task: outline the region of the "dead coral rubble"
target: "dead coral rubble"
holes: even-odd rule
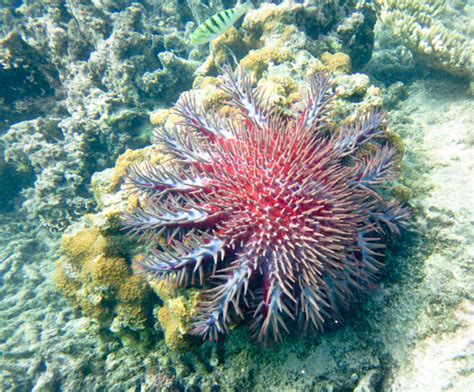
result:
[[[0,124],[5,158],[14,165],[21,164],[26,176],[34,177],[23,194],[28,201],[21,208],[32,218],[40,217],[46,226],[54,230],[61,230],[78,215],[91,209],[91,195],[88,184],[93,173],[110,165],[126,147],[140,147],[146,142],[149,129],[147,121],[149,109],[173,100],[183,90],[191,86],[194,70],[199,63],[188,59],[192,47],[176,32],[184,30],[184,16],[172,19],[169,8],[159,0],[140,3],[102,1],[90,2],[25,1],[0,8],[0,91],[3,98],[0,102],[0,112],[5,121]],[[34,158],[20,151],[22,142],[24,151],[35,148]],[[30,142],[37,134],[43,138],[33,147]]]

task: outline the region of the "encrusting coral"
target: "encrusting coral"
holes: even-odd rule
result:
[[[143,340],[143,335],[147,336],[146,327],[148,327],[151,314],[150,308],[152,292],[145,280],[137,275],[133,275],[128,259],[130,248],[126,241],[101,232],[97,227],[89,225],[62,237],[61,246],[63,257],[58,261],[55,278],[57,286],[73,306],[81,310],[85,315],[98,321],[102,329],[111,328],[122,334],[132,330],[138,338]]]
[[[329,74],[321,73],[310,79],[305,102],[295,106],[291,115],[281,115],[262,93],[253,89],[249,78],[239,70],[235,73],[228,70],[220,87],[230,98],[229,104],[236,109],[230,116],[220,117],[199,107],[191,93],[182,97],[176,108],[181,120],[177,127],[160,129],[156,135],[157,144],[174,158],[169,166],[146,164],[130,168],[128,177],[139,202],[126,217],[125,224],[131,235],[143,239],[150,252],[136,265],[155,278],[175,281],[184,286],[210,276],[214,285],[202,293],[192,333],[216,339],[228,330],[228,324],[235,317],[252,317],[252,328],[260,340],[279,339],[281,329],[288,331],[287,324],[296,321],[301,331],[322,330],[330,323],[337,323],[358,292],[371,286],[376,281],[386,236],[397,234],[408,218],[409,211],[383,191],[397,176],[397,149],[382,143],[384,132],[382,112],[374,110],[336,129],[330,122],[335,96]],[[164,234],[167,243],[156,242]]]
[[[191,320],[197,304],[198,298],[198,294],[197,290],[189,290],[185,293],[179,293],[175,286],[171,282],[158,281],[150,282],[151,287],[163,302],[163,306],[158,309],[157,314],[157,318],[164,333],[164,337],[167,347],[173,351],[181,351],[189,349],[193,344],[190,334],[191,328]]]
[[[98,213],[85,215],[81,221],[69,229],[61,238],[61,251],[63,256],[57,262],[55,278],[56,285],[73,307],[81,311],[85,316],[98,321],[100,328],[113,333],[115,337],[141,350],[149,348],[149,343],[159,337],[159,330],[163,331],[166,345],[173,351],[182,351],[195,344],[189,336],[191,314],[196,306],[196,294],[191,292],[179,292],[170,284],[153,282],[149,285],[141,275],[134,273],[130,262],[137,246],[128,240],[120,233],[120,217],[127,204],[134,205],[136,198],[121,187],[123,178],[130,166],[139,162],[150,161],[156,164],[165,158],[155,146],[139,150],[128,150],[117,159],[115,167],[94,175],[92,185],[97,204],[102,208]],[[162,121],[169,116],[169,111],[163,111]],[[156,321],[161,325],[158,329],[153,329]]]

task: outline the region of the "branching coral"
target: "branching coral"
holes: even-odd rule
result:
[[[125,224],[131,234],[144,240],[152,250],[138,265],[157,279],[173,279],[185,286],[198,275],[202,285],[207,274],[211,276],[214,286],[203,293],[192,333],[217,339],[219,334],[227,332],[232,315],[253,318],[252,327],[260,341],[271,336],[278,340],[281,329],[288,330],[287,323],[294,319],[304,333],[309,329],[322,330],[328,322],[337,322],[357,292],[369,286],[376,280],[385,236],[398,233],[409,212],[394,200],[383,196],[385,184],[396,177],[397,152],[393,147],[380,144],[378,139],[383,136],[382,113],[375,110],[336,131],[329,125],[334,95],[329,73],[321,73],[310,80],[306,103],[289,117],[276,112],[262,93],[252,88],[249,78],[241,72],[233,73],[228,70],[221,87],[230,97],[230,103],[236,110],[227,118],[204,112],[196,103],[192,95],[185,95],[176,109],[182,120],[178,129],[161,129],[156,135],[157,143],[174,158],[169,166],[147,164],[133,167],[129,174],[129,180],[141,199],[140,205],[127,215]],[[158,245],[157,238],[164,233],[168,239],[166,245]]]

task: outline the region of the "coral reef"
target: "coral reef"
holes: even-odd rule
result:
[[[371,6],[364,2],[352,1],[343,4],[331,1],[323,2],[309,0],[301,4],[290,2],[285,2],[279,5],[269,4],[264,4],[257,10],[250,12],[244,21],[242,27],[249,35],[249,41],[261,47],[265,46],[285,48],[291,47],[309,50],[314,56],[320,56],[325,50],[333,53],[337,51],[346,53],[351,57],[353,65],[358,68],[366,63],[370,58],[373,45],[373,29],[375,22],[375,13]]]
[[[197,303],[198,291],[189,290],[185,292],[179,292],[172,283],[163,281],[159,282],[151,282],[151,286],[155,292],[163,302],[163,306],[158,309],[157,318],[164,333],[164,339],[167,346],[171,351],[178,352],[188,350],[195,344],[190,335],[191,325],[191,317]]]
[[[3,144],[0,153],[2,189],[9,199],[9,213],[0,212],[0,389],[5,390],[176,390],[246,390],[263,391],[284,389],[291,390],[470,390],[472,385],[472,209],[470,205],[472,184],[472,106],[463,81],[418,80],[424,69],[418,67],[411,52],[398,45],[386,53],[386,40],[378,42],[387,66],[376,66],[369,80],[361,74],[347,76],[335,53],[342,51],[353,59],[358,53],[345,50],[336,36],[339,24],[364,32],[356,22],[362,21],[353,2],[305,1],[328,11],[318,19],[305,18],[305,28],[286,26],[291,43],[277,42],[291,51],[291,60],[263,67],[258,86],[274,93],[272,101],[283,111],[302,98],[297,86],[309,73],[336,67],[335,87],[346,96],[336,101],[336,119],[355,116],[381,106],[382,100],[391,97],[389,142],[405,153],[401,183],[410,186],[412,195],[397,183],[393,194],[415,205],[421,225],[419,232],[388,248],[383,280],[349,317],[350,321],[336,330],[305,340],[287,337],[277,346],[264,351],[249,338],[246,327],[232,325],[232,332],[217,344],[195,345],[186,334],[164,339],[174,325],[184,332],[188,331],[193,297],[169,287],[151,288],[167,300],[161,301],[147,288],[153,302],[148,330],[152,336],[139,345],[134,333],[112,326],[112,331],[70,309],[54,285],[55,261],[61,258],[65,270],[72,260],[60,255],[58,235],[41,228],[32,217],[42,215],[50,228],[64,216],[48,207],[49,200],[56,206],[75,205],[77,192],[86,202],[94,192],[98,211],[68,230],[67,236],[74,238],[74,232],[88,229],[112,247],[112,236],[119,240],[115,259],[131,261],[122,247],[124,237],[117,234],[119,217],[134,198],[120,189],[122,178],[130,164],[161,158],[155,147],[125,151],[127,146],[136,148],[145,144],[151,134],[148,113],[156,107],[151,118],[158,125],[175,121],[158,97],[149,100],[139,87],[139,101],[120,96],[118,105],[108,100],[134,86],[143,85],[142,76],[162,66],[146,68],[149,61],[158,62],[156,54],[168,51],[183,60],[203,61],[207,49],[191,50],[184,38],[202,18],[234,5],[234,0],[145,0],[138,5],[127,0],[96,0],[92,2],[5,0],[0,6],[0,133],[16,126],[13,144],[36,136],[52,159],[43,161],[32,145],[27,145],[35,160],[32,166],[16,144],[19,160],[5,165]],[[219,81],[212,77],[197,77],[194,83],[197,102],[227,116],[233,111],[222,107],[226,97],[217,89]],[[73,160],[80,147],[70,136],[85,133],[83,170],[53,164],[64,136],[71,145]],[[258,41],[245,43],[242,25],[222,37],[239,59],[268,44]],[[46,194],[35,188],[35,176],[41,177],[42,167],[56,166],[52,178],[62,193]],[[20,187],[38,195],[37,201],[43,201],[44,214],[33,204],[20,213],[12,208],[26,199],[16,198]],[[58,182],[64,168],[85,178],[79,190],[61,189],[70,179]],[[119,303],[136,291],[127,269],[130,283],[112,295]],[[94,117],[98,105],[120,121],[107,125],[107,116]],[[89,179],[94,171],[111,165],[118,155],[117,167],[94,174],[89,192]],[[251,34],[269,39],[263,23]],[[415,82],[404,87],[397,83],[389,90],[381,87],[400,80]],[[217,49],[222,61],[231,61],[229,51]],[[146,52],[156,38],[159,43],[154,53]],[[166,343],[176,341],[178,350],[171,351]],[[357,34],[347,34],[348,43],[356,42]],[[125,18],[132,22],[117,35]],[[370,48],[370,41],[359,40],[365,49]],[[371,86],[375,74],[381,88]],[[248,14],[248,23],[261,12]],[[303,42],[316,44],[299,50]],[[124,51],[114,58],[114,47]],[[40,130],[52,129],[52,138]],[[358,59],[352,68],[360,73]],[[393,32],[384,34],[392,43]],[[276,7],[256,1],[267,9]],[[75,109],[85,102],[87,110]],[[397,99],[404,91],[406,101]],[[121,311],[117,303],[112,314]],[[91,247],[102,247],[100,240]],[[464,0],[456,3],[462,9]]]
[[[371,79],[379,84],[388,86],[395,83],[399,82],[407,84],[428,74],[430,70],[425,67],[421,67],[414,54],[396,38],[388,26],[379,21],[375,27],[375,31],[377,38],[371,60],[363,67],[361,71],[366,74],[370,75]]]
[[[0,111],[4,122],[0,125],[5,159],[12,165],[21,162],[24,177],[22,209],[33,219],[38,217],[51,230],[61,230],[85,212],[93,210],[89,181],[93,173],[111,165],[126,148],[138,148],[146,143],[150,133],[147,117],[150,110],[161,104],[168,104],[193,83],[195,72],[206,53],[194,49],[184,37],[189,31],[189,20],[200,22],[217,11],[233,5],[224,1],[214,1],[207,5],[199,1],[189,0],[185,2],[148,0],[140,4],[125,2],[64,3],[26,0],[20,4],[6,4],[0,8],[0,18],[3,22],[0,32],[0,77],[3,99],[0,103]],[[304,28],[313,35],[309,22],[315,28],[314,37],[326,33],[327,41],[317,51],[339,49],[368,58],[362,61],[353,59],[353,63],[362,64],[370,57],[372,24],[369,8],[353,3],[340,7],[334,2],[327,2],[322,10],[312,4],[305,8],[300,4],[263,5],[244,27],[248,36],[243,41],[235,28],[223,37],[214,56],[216,66],[232,60],[229,49],[241,59],[252,47],[264,48],[270,38],[278,33],[278,20],[286,20],[287,36],[301,41]],[[33,146],[29,141],[38,133],[45,137]],[[33,148],[36,152],[32,158],[22,152]],[[299,31],[289,25],[302,20]],[[315,27],[314,15],[320,24]],[[361,49],[362,42],[369,43]],[[260,61],[260,69],[266,65]]]
[[[199,70],[200,74],[209,74],[225,64],[234,64],[235,59],[244,61],[247,68],[252,68],[249,63],[255,62],[259,64],[257,71],[263,71],[270,61],[289,61],[288,57],[293,55],[295,50],[304,50],[319,58],[325,52],[333,53],[342,52],[350,56],[354,68],[360,68],[370,59],[373,45],[373,29],[375,22],[375,12],[373,7],[362,1],[351,1],[342,3],[334,1],[317,2],[319,1],[309,0],[302,4],[291,2],[283,2],[279,5],[275,4],[263,3],[256,9],[250,10],[245,18],[239,31],[233,29],[213,43],[211,53]],[[249,58],[243,59],[248,54]]]
[[[84,315],[97,321],[100,329],[110,329],[117,333],[127,335],[124,340],[131,339],[132,334],[141,343],[148,344],[149,333],[146,329],[150,327],[151,311],[153,307],[152,292],[141,276],[133,275],[127,259],[130,246],[121,239],[108,234],[103,234],[93,226],[75,230],[74,234],[64,234],[61,243],[61,250],[64,256],[58,262],[55,278],[57,286],[73,307],[82,311]]]
[[[131,249],[124,249],[117,232],[121,226],[119,217],[128,209],[127,205],[136,205],[137,199],[134,194],[129,194],[128,187],[123,185],[123,178],[131,166],[145,162],[158,165],[165,157],[156,144],[140,150],[128,150],[117,159],[115,167],[93,175],[91,188],[100,212],[86,215],[79,224],[73,225],[62,238],[63,256],[58,263],[56,275],[58,286],[75,308],[81,309],[84,314],[101,321],[102,329],[112,327],[114,336],[124,340],[141,349],[149,342],[149,337],[145,335],[134,340],[127,336],[119,324],[127,325],[144,332],[143,325],[134,321],[118,323],[126,314],[118,294],[119,283],[113,284],[102,293],[103,285],[99,284],[97,278],[89,279],[88,271],[109,259],[122,273],[125,280],[129,279],[130,272],[128,264],[131,257]],[[196,305],[197,292],[189,291],[178,291],[151,283],[151,287],[162,303],[160,307],[155,299],[146,312],[149,317],[146,325],[154,339],[158,338],[160,329],[163,331],[166,345],[177,352],[194,346],[194,341],[188,334],[192,327],[190,321]],[[380,106],[380,100],[374,100],[368,84],[359,93],[357,103],[345,86],[350,85],[350,79],[355,83],[359,76],[355,75],[353,79],[339,72],[340,65],[332,67],[331,58],[342,58],[336,63],[347,67],[348,59],[341,54],[326,55],[324,64],[314,59],[310,63],[315,71],[331,69],[341,74],[335,77],[335,81],[340,80],[341,91],[347,91],[344,95],[347,99],[339,99],[336,109],[340,115],[373,110]],[[274,98],[277,106],[283,110],[302,97],[297,84],[291,77],[285,74],[286,67],[276,68],[266,72],[266,77],[260,80],[259,87],[277,92]],[[211,107],[224,113],[228,108],[225,104],[228,94],[222,94],[218,87],[221,83],[220,79],[208,77],[200,79],[199,86],[195,91],[206,107]],[[155,125],[175,126],[181,119],[169,110],[159,109],[150,114],[150,120]],[[144,303],[142,297],[135,308],[139,312]],[[122,270],[127,264],[127,274]],[[82,249],[74,244],[83,244]],[[98,297],[97,291],[102,291]],[[156,322],[156,328],[151,327]]]
[[[103,173],[94,175],[92,184],[97,204],[102,208],[99,214],[88,214],[77,224],[70,227],[62,237],[60,249],[63,256],[57,262],[55,278],[56,285],[72,306],[86,316],[96,320],[101,330],[109,330],[120,337],[124,341],[142,349],[152,343],[153,309],[158,299],[141,275],[132,274],[131,261],[136,245],[121,236],[119,217],[122,212],[121,207],[126,196],[118,192],[120,185],[119,180],[132,162],[150,157],[150,149],[133,152],[129,150],[120,157],[115,168],[107,170]],[[154,158],[160,158],[158,152]]]
[[[162,331],[164,335],[164,342],[172,351],[182,351],[195,344],[188,334],[190,326],[191,313],[195,307],[195,294],[191,291],[179,292],[171,284],[148,284],[141,275],[133,272],[131,264],[137,246],[121,234],[122,225],[119,219],[129,204],[136,204],[136,199],[123,185],[123,178],[132,164],[150,160],[156,164],[164,158],[155,146],[139,150],[128,150],[118,158],[115,167],[95,174],[92,180],[92,188],[100,211],[95,214],[88,214],[64,233],[61,239],[61,249],[62,256],[57,263],[55,274],[56,285],[71,305],[85,316],[94,319],[100,327],[99,333],[112,333],[114,337],[139,350],[149,350]]]
[[[21,207],[29,213],[31,219],[38,219],[52,230],[61,230],[82,211],[92,208],[93,203],[90,197],[84,178],[84,173],[90,171],[86,166],[86,154],[84,150],[87,143],[85,134],[76,134],[61,126],[59,118],[50,117],[25,121],[12,125],[2,139],[5,146],[5,160],[15,167],[19,175],[34,180],[34,186],[26,187],[23,191],[24,202]]]
[[[54,230],[61,230],[77,217],[93,208],[88,184],[93,173],[111,165],[126,148],[144,146],[149,133],[148,114],[153,107],[173,101],[182,90],[191,87],[194,69],[200,64],[188,58],[192,48],[177,32],[185,29],[186,14],[172,13],[172,6],[178,7],[178,2],[149,1],[138,3],[105,1],[89,3],[26,0],[18,4],[8,4],[0,7],[0,79],[2,98],[0,106],[3,121],[0,125],[5,159],[13,165],[20,165],[29,181],[24,188],[22,209],[33,219],[39,217],[46,226]],[[24,152],[33,150],[31,155]]]
[[[292,54],[276,65],[269,57],[267,63],[247,61],[250,72],[262,75],[258,87],[277,92],[271,100],[284,111],[294,102],[302,98],[295,80],[304,79],[303,67],[307,67],[314,73],[323,70],[331,70],[337,74],[334,82],[338,83],[338,78],[344,78],[346,85],[356,81],[343,73],[350,69],[350,58],[342,53],[322,52],[322,61],[315,59],[308,51],[291,47],[296,43],[292,41],[287,52]],[[95,201],[100,210],[97,214],[87,215],[81,224],[70,229],[70,233],[81,232],[85,226],[97,230],[107,237],[107,233],[116,231],[119,217],[127,208],[127,204],[134,205],[137,201],[135,196],[128,196],[124,190],[120,190],[120,181],[131,163],[151,160],[152,165],[158,163],[163,158],[155,146],[140,150],[129,150],[117,160],[115,168],[94,175],[92,179],[92,190],[95,196]],[[164,323],[159,327],[163,329],[166,341],[172,347],[186,347],[190,342],[185,332],[177,334],[171,330],[175,325],[180,324],[179,331],[190,331],[189,316],[194,308],[193,301],[177,292],[176,297],[172,299],[155,290],[164,303],[160,310],[153,312],[155,319]],[[357,112],[364,113],[380,106],[381,100],[377,98],[377,91],[370,90],[368,82],[357,90],[357,100],[349,90],[344,95],[347,99],[338,101],[336,111],[338,116],[343,116]],[[223,106],[227,98],[218,87],[220,80],[210,77],[198,77],[195,82],[196,92],[205,107],[226,110]],[[151,112],[150,119],[153,124],[175,123],[180,120],[167,110],[159,109]],[[70,257],[62,258],[64,268],[59,264],[58,269],[72,270]],[[80,302],[73,293],[72,300],[81,309]],[[115,303],[110,314],[116,315],[118,307]],[[105,319],[104,326],[111,322],[113,316]],[[276,9],[287,11],[288,4]],[[76,288],[81,287],[82,282],[76,282]],[[168,302],[178,304],[177,306],[168,306]],[[79,281],[83,281],[83,275],[79,275]],[[185,306],[186,312],[179,312]],[[276,52],[271,48],[268,53]],[[85,290],[78,290],[80,295]],[[266,51],[265,46],[259,50]],[[111,307],[106,307],[109,312]]]
[[[252,326],[259,340],[280,339],[280,329],[288,332],[287,321],[297,319],[301,330],[323,330],[329,324],[340,323],[343,310],[348,308],[355,293],[372,286],[382,264],[380,259],[386,233],[397,234],[410,215],[399,203],[383,196],[382,190],[396,178],[397,153],[394,148],[373,142],[383,137],[382,114],[375,110],[338,129],[328,126],[335,97],[329,75],[323,72],[310,80],[305,104],[295,112],[284,117],[265,101],[266,92],[254,90],[248,77],[228,70],[220,88],[230,96],[228,105],[238,110],[238,115],[221,118],[214,112],[205,113],[192,95],[183,95],[176,109],[181,118],[180,128],[163,128],[155,135],[158,146],[175,158],[171,168],[148,164],[132,167],[127,175],[138,197],[138,204],[126,217],[126,226],[131,234],[146,240],[150,253],[137,265],[158,279],[175,279],[182,286],[199,276],[200,284],[209,272],[213,281],[223,282],[205,291],[199,304],[193,332],[217,340],[219,334],[227,333],[229,320],[252,311]],[[155,241],[163,232],[167,238],[165,246]]]
[[[136,347],[132,350],[122,346],[122,342],[105,338],[99,342],[98,338],[103,332],[95,320],[77,316],[56,289],[53,281],[55,262],[59,257],[57,236],[25,217],[17,214],[7,214],[1,213],[2,224],[0,228],[0,293],[2,300],[0,306],[0,390],[29,390],[33,391],[61,389],[76,390],[92,390],[96,388],[110,389],[119,384],[132,389],[143,377],[143,358],[137,355]]]
[[[416,0],[405,0],[401,1],[389,0],[376,0],[381,21],[390,27],[394,35],[398,38],[422,61],[428,66],[448,72],[455,75],[466,76],[472,80],[474,76],[474,46],[472,38],[472,24],[469,18],[472,13],[472,5],[465,1],[437,0],[424,1]]]
[[[28,184],[31,179],[24,175],[24,173],[20,173],[14,165],[5,162],[2,149],[0,151],[0,180],[2,181],[2,185],[0,189],[0,198],[2,201],[0,208],[0,212],[4,213],[13,210],[16,205],[16,200],[22,188]]]

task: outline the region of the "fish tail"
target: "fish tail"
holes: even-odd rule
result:
[[[244,10],[244,14],[245,13],[249,10],[253,8],[254,8],[254,4],[249,0],[248,0],[239,6]]]

